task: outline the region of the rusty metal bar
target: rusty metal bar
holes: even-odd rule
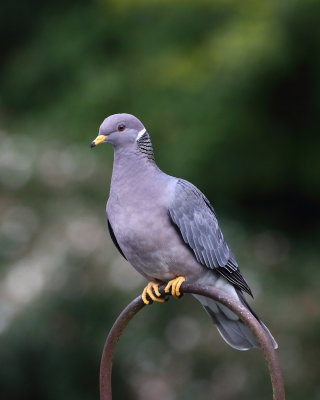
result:
[[[273,396],[273,400],[285,400],[285,394],[280,365],[275,351],[269,338],[263,329],[260,324],[247,308],[230,296],[220,290],[210,286],[202,286],[195,284],[189,284],[184,282],[179,290],[183,293],[188,293],[202,295],[213,299],[223,304],[239,316],[249,327],[257,338],[267,364],[271,381]],[[137,312],[145,306],[140,295],[130,303],[121,313],[115,322],[109,333],[104,346],[100,367],[100,400],[112,400],[112,390],[111,379],[113,358],[116,346],[124,329]],[[165,284],[159,288],[162,295],[164,291]]]

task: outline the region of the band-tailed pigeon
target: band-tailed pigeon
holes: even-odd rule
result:
[[[106,208],[107,222],[111,238],[119,251],[134,268],[150,281],[142,293],[142,299],[148,305],[150,300],[163,302],[158,289],[160,283],[167,283],[166,292],[178,297],[180,296],[180,287],[183,281],[211,285],[224,291],[238,300],[252,312],[243,295],[243,291],[251,295],[251,290],[241,274],[234,256],[228,246],[219,227],[216,215],[208,199],[193,185],[187,181],[170,176],[161,171],[156,164],[150,137],[142,123],[131,114],[114,114],[105,119],[100,127],[98,136],[90,145],[94,147],[101,143],[110,143],[114,149],[114,160],[109,199]],[[208,298],[196,296],[210,316],[224,340],[231,346],[241,351],[260,346],[250,330],[236,315],[223,305]],[[277,344],[268,329],[254,314],[266,331],[276,348]]]

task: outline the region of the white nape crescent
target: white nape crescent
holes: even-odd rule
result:
[[[144,127],[138,134],[136,140],[137,142],[139,140],[146,131],[146,130]]]

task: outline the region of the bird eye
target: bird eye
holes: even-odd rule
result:
[[[121,131],[120,132],[125,130],[126,127],[125,124],[121,123],[122,124],[119,124],[117,128],[119,130],[117,131]]]

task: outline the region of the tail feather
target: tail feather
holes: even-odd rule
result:
[[[211,299],[201,296],[194,296],[199,300],[213,321],[223,339],[232,347],[239,350],[247,350],[253,348],[259,348],[260,346],[255,336],[247,325],[232,312],[223,305]],[[274,348],[279,347],[268,329],[252,310],[246,301],[243,294],[240,290],[235,289],[235,294],[244,306],[245,305],[260,323],[272,341]]]
[[[232,347],[239,350],[247,350],[251,348],[255,348],[260,347],[255,337],[249,328],[240,320],[231,320],[226,316],[222,312],[218,313],[213,312],[208,306],[204,306],[205,310],[207,311],[217,328],[220,334],[227,343]]]
[[[249,310],[255,317],[260,323],[265,331],[267,333],[273,344],[274,349],[278,349],[278,345],[270,331],[267,327],[260,319],[257,315],[252,309],[246,300],[244,295],[241,290],[236,289],[238,296],[240,300]]]

